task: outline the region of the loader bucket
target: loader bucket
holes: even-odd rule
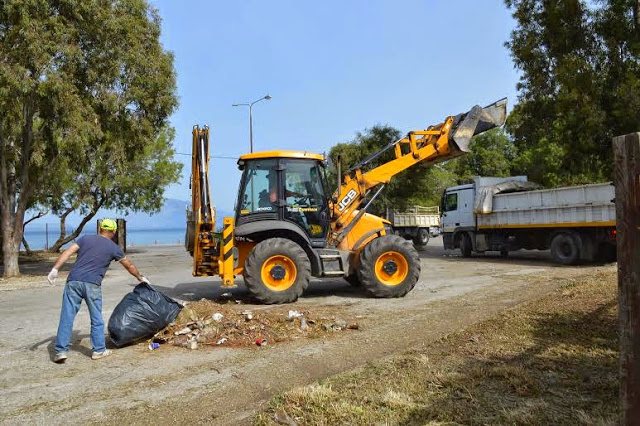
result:
[[[472,137],[496,127],[503,125],[506,119],[506,113],[507,99],[505,98],[483,108],[477,105],[468,112],[457,116],[454,122],[454,130],[451,137],[461,152],[469,152],[469,145]]]

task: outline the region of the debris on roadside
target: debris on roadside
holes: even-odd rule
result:
[[[319,307],[316,313],[308,311],[284,310],[280,307],[262,308],[252,311],[234,304],[222,303],[203,299],[186,305],[175,321],[154,335],[148,342],[187,348],[193,350],[216,346],[237,347],[265,346],[269,343],[278,343],[303,338],[316,338],[345,330],[359,330],[359,323],[354,321],[349,322],[333,314],[337,310],[326,307]]]

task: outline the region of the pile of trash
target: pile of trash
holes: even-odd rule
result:
[[[213,347],[239,347],[260,346],[303,338],[316,338],[345,330],[358,330],[361,326],[354,320],[348,321],[336,316],[327,308],[319,308],[319,313],[314,314],[307,311],[301,312],[280,307],[259,308],[253,311],[247,310],[245,306],[230,303],[221,304],[205,299],[185,305],[172,323],[154,335],[149,342],[149,349],[156,349],[163,343],[193,349],[206,346]]]

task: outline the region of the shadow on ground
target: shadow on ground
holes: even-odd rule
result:
[[[180,283],[172,287],[169,287],[153,284],[153,287],[170,297],[184,301],[196,301],[203,298],[223,303],[232,300],[237,300],[243,303],[250,304],[257,303],[251,296],[244,285],[241,277],[238,277],[238,283],[236,288],[225,288],[221,286],[220,280],[203,281]],[[348,298],[369,298],[363,291],[348,284],[346,281],[332,279],[330,280],[312,280],[307,289],[299,300],[320,298],[334,296]],[[137,284],[130,284],[133,287]]]

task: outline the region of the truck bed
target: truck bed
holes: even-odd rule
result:
[[[521,192],[493,195],[492,213],[477,214],[477,228],[482,229],[505,228],[558,227],[588,227],[615,226],[614,186],[610,183],[606,183]]]
[[[436,227],[440,227],[440,214],[438,206],[430,207],[415,206],[403,212],[393,210],[391,219],[394,227],[398,228],[401,227],[419,227],[423,228]]]

